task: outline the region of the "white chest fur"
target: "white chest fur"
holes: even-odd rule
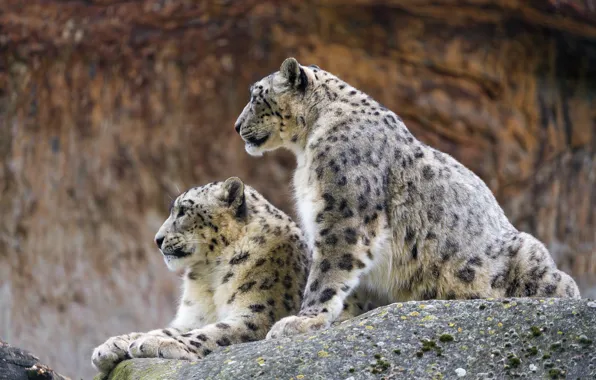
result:
[[[314,189],[309,183],[309,168],[306,162],[306,158],[304,153],[297,155],[298,166],[294,174],[293,183],[295,199],[296,199],[297,211],[299,217],[302,230],[306,238],[310,250],[314,247],[314,242],[317,230],[315,221],[318,203],[317,196],[318,189]]]
[[[209,286],[203,281],[191,281],[185,277],[183,285],[183,295],[175,318],[171,325],[178,328],[185,329],[196,329],[210,323],[214,323],[217,319],[217,310],[214,302],[213,295],[209,290]]]

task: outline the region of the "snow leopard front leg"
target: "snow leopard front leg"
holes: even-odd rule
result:
[[[298,315],[284,318],[274,325],[267,336],[268,339],[325,329],[342,314],[345,302],[354,288],[358,286],[360,275],[364,273],[370,260],[366,256],[366,248],[361,240],[356,238],[358,229],[355,225],[342,227],[329,225],[323,229],[323,236],[319,235],[320,239],[315,244],[321,244],[321,248],[315,248],[313,262],[309,276],[301,309]],[[354,243],[346,243],[346,238],[351,242],[356,239]]]
[[[347,298],[359,284],[359,278],[367,272],[372,262],[371,242],[374,232],[374,228],[380,220],[378,208],[369,213],[369,202],[372,197],[364,198],[359,194],[354,195],[342,194],[342,189],[331,185],[329,191],[324,191],[315,205],[315,227],[309,230],[315,233],[312,263],[301,309],[298,315],[284,318],[275,324],[267,335],[268,339],[325,329],[341,315],[346,305]]]
[[[163,329],[158,329],[143,333],[132,333],[111,337],[102,344],[94,349],[92,356],[92,364],[97,370],[103,373],[108,373],[120,362],[130,358],[128,352],[128,348],[131,343],[144,336],[161,337],[170,337],[177,336],[185,332],[185,330],[170,327]]]
[[[239,318],[228,319],[196,329],[175,337],[154,336],[146,335],[141,337],[129,345],[128,350],[129,355],[134,358],[155,357],[170,359],[194,360],[203,358],[219,347],[244,342],[248,342],[263,339],[270,324],[263,320],[262,316],[254,314],[250,315],[246,314]]]

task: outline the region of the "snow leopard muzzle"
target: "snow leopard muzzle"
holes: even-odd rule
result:
[[[172,249],[166,249],[161,252],[165,256],[172,256],[178,258],[180,258],[188,256],[192,254],[192,252],[187,252],[185,251],[181,248],[176,248]]]
[[[245,137],[245,141],[254,146],[258,146],[257,147],[265,143],[269,138],[269,134],[268,134],[263,137],[259,138],[257,138],[253,136]]]

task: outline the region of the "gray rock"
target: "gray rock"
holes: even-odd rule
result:
[[[109,375],[111,380],[162,379],[248,379],[252,378],[275,379],[359,379],[378,378],[397,379],[404,378],[427,379],[499,379],[515,377],[532,379],[543,378],[596,379],[596,311],[587,300],[553,299],[509,299],[504,300],[436,301],[398,303],[383,307],[318,333],[277,340],[248,343],[222,348],[201,361],[193,362],[156,359],[136,359],[123,362]]]
[[[0,380],[69,380],[71,379],[58,374],[48,367],[40,363],[38,358],[29,352],[17,347],[13,347],[0,339]]]

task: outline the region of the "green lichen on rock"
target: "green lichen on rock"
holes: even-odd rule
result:
[[[440,341],[444,343],[446,342],[450,342],[454,340],[453,336],[450,334],[442,334],[439,338]]]
[[[590,339],[585,335],[580,335],[579,338],[579,342],[585,345],[590,345],[592,344],[592,340]]]
[[[544,299],[516,299],[507,300],[431,301],[399,303],[380,308],[319,333],[275,340],[240,344],[217,350],[201,361],[192,362],[157,359],[134,359],[120,364],[110,376],[112,380],[163,379],[231,379],[236,380],[256,378],[271,379],[333,379],[363,379],[384,377],[425,379],[440,378],[457,378],[457,374],[466,373],[466,378],[596,378],[596,352],[591,337],[596,336],[596,309],[586,300]]]
[[[534,337],[538,337],[538,336],[542,335],[542,332],[540,328],[536,326],[532,326],[531,328],[531,332]]]

